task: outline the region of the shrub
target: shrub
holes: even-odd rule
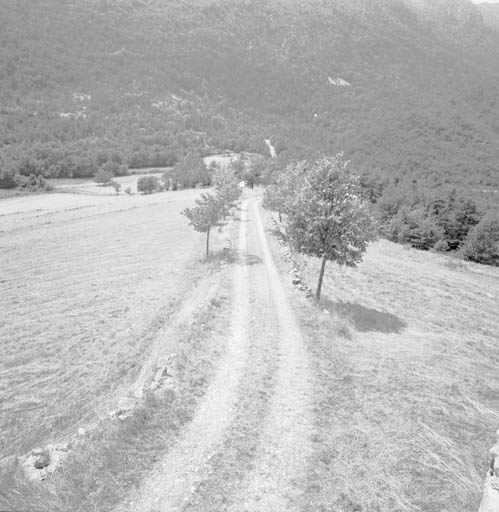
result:
[[[137,185],[137,190],[146,194],[150,194],[160,189],[160,184],[159,179],[155,176],[143,176],[138,179]]]
[[[51,188],[45,179],[40,175],[37,176],[33,174],[28,177],[18,174],[16,174],[15,179],[16,185],[20,188],[26,190],[32,191],[43,190],[50,190]]]
[[[446,240],[438,240],[433,247],[434,250],[440,252],[445,252],[449,251],[449,245]]]
[[[113,180],[111,180],[110,185],[112,186],[116,193],[118,196],[121,189],[121,184]]]
[[[0,171],[0,188],[5,189],[15,188],[17,185],[14,175],[11,172],[7,171]]]
[[[177,188],[193,188],[198,185],[203,186],[209,186],[211,183],[211,174],[202,159],[196,156],[188,155],[184,160],[176,164],[168,176],[171,177]]]
[[[103,168],[100,168],[95,175],[94,180],[97,183],[101,185],[109,185],[113,177],[113,174],[107,171]]]
[[[499,214],[491,212],[484,217],[469,233],[460,252],[464,259],[475,262],[495,266],[499,266]]]
[[[120,172],[120,165],[117,163],[113,161],[108,161],[103,165],[103,169],[107,172],[113,176],[118,176]]]
[[[128,195],[132,195],[132,191],[130,187],[126,187],[124,190],[124,192]]]

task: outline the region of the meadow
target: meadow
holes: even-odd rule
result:
[[[310,491],[302,510],[314,511],[334,504],[338,510],[365,510],[438,512],[477,509],[488,464],[488,450],[493,445],[499,422],[499,388],[497,335],[499,324],[499,269],[460,261],[438,254],[419,251],[381,240],[370,246],[363,262],[355,269],[329,264],[326,270],[322,302],[323,314],[301,307],[298,311],[308,336],[310,349],[316,356],[316,369],[322,377],[322,390],[315,406],[320,413],[317,426],[322,445],[308,483]],[[315,287],[319,266],[319,261],[295,255],[304,281],[311,287]]]
[[[107,196],[60,193],[4,199],[0,203],[0,431],[0,452],[3,456],[24,452],[39,444],[58,441],[93,423],[108,412],[107,407],[115,391],[135,378],[146,355],[151,338],[182,298],[183,292],[191,286],[190,271],[201,255],[198,249],[199,238],[180,214],[181,209],[192,204],[198,192],[192,190],[146,196],[136,195]]]

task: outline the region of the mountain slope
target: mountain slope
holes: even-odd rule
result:
[[[5,168],[20,169],[26,173],[33,167],[25,163],[26,155],[36,162],[50,149],[43,172],[55,173],[53,161],[60,162],[58,174],[74,174],[82,160],[95,162],[97,153],[111,149],[131,165],[159,165],[193,151],[204,154],[226,148],[266,153],[264,138],[270,136],[278,151],[293,157],[344,150],[361,172],[421,176],[436,182],[497,184],[496,163],[499,159],[499,117],[497,113],[499,74],[499,34],[485,28],[479,12],[468,0],[438,0],[437,4],[426,0],[342,0],[281,3],[273,0],[204,2],[188,3],[182,0],[138,2],[134,1],[69,3],[63,0],[44,0],[35,4],[26,0],[2,1],[0,66],[2,109],[0,120],[0,144]]]
[[[483,22],[488,26],[493,28],[499,31],[499,4],[495,3],[480,3],[477,7],[481,13],[483,18]]]

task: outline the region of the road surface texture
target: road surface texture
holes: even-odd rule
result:
[[[271,253],[261,218],[257,198],[243,201],[240,213],[237,246],[233,266],[233,314],[228,327],[226,349],[208,390],[193,420],[173,448],[146,479],[139,490],[126,498],[118,511],[157,512],[222,510],[233,511],[291,511],[298,508],[299,496],[297,482],[303,481],[307,470],[307,460],[312,454],[313,423],[312,400],[313,376],[309,368],[308,354],[290,305]]]

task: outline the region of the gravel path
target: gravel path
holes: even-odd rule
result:
[[[242,204],[238,247],[239,257],[233,269],[233,313],[226,351],[211,384],[195,417],[180,440],[144,484],[138,496],[128,499],[120,511],[148,512],[197,511],[285,511],[298,509],[300,487],[307,470],[307,460],[312,454],[313,421],[312,406],[312,380],[307,351],[301,337],[299,328],[288,302],[286,289],[282,283],[272,257],[256,199],[248,199]]]

